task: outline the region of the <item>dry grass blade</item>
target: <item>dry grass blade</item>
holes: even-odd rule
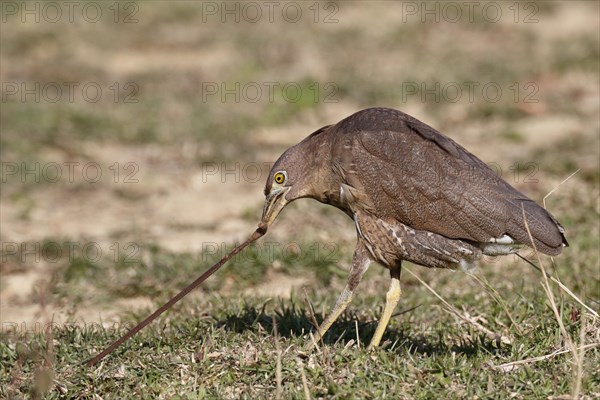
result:
[[[540,257],[529,227],[523,206],[522,208],[522,212],[524,224],[533,248],[535,254],[538,261],[539,267],[542,273],[542,286],[545,292],[555,316],[564,339],[569,347],[573,350],[575,359],[578,360],[574,350],[574,346],[570,336],[567,332],[555,302],[554,295],[549,284],[548,275]]]
[[[324,344],[323,339],[320,333],[320,326],[317,321],[314,312],[314,310],[311,303],[310,302],[308,295],[305,288],[303,290],[305,296],[305,300],[310,313],[311,319],[312,322],[314,326],[319,337],[318,338],[319,341],[323,350],[323,361],[326,362],[326,352],[327,350]],[[311,337],[313,345],[317,343],[314,337]]]
[[[493,332],[482,325],[469,316],[466,316],[459,312],[455,307],[450,304],[440,295],[417,275],[407,268],[402,268],[405,270],[418,280],[422,284],[443,303],[450,312],[456,316],[461,320],[471,325],[476,329],[482,332],[489,337],[494,340],[499,337],[502,343],[510,345],[512,343],[512,339],[502,335]]]
[[[592,309],[576,296],[572,291],[556,278],[550,275],[551,280],[559,285],[559,286],[563,290],[568,294],[581,305],[589,312],[597,318],[599,316],[597,312]],[[543,205],[546,209],[546,199],[555,192],[558,188],[569,180],[579,172],[580,172],[581,168],[579,168],[562,181],[546,194],[543,199]],[[528,262],[535,267],[532,263],[525,259]]]
[[[581,385],[583,374],[583,361],[585,354],[585,337],[587,330],[587,315],[581,315],[581,321],[579,347],[579,354],[578,359],[582,361],[577,364],[575,375],[575,384],[573,390],[573,398],[579,398],[581,390]]]
[[[471,271],[466,271],[466,274],[472,278],[482,286],[484,290],[488,293],[493,300],[502,307],[505,313],[511,322],[513,327],[516,329],[518,334],[522,335],[523,333],[518,323],[514,319],[507,306],[505,302],[500,295],[489,283],[485,277],[481,275]]]
[[[276,364],[275,376],[276,380],[276,394],[275,398],[278,400],[282,398],[283,394],[282,375],[282,354],[277,327],[276,321],[274,317],[272,319],[273,327],[273,331],[276,351],[277,355]]]
[[[308,381],[304,370],[304,366],[303,362],[299,359],[297,359],[297,364],[300,371],[300,372],[305,400],[311,400],[311,396],[310,391],[308,385]]]
[[[576,366],[574,374],[574,378],[575,382],[573,386],[574,390],[572,397],[576,400],[579,396],[579,389],[581,386],[581,380],[582,376],[578,373],[582,368],[583,361],[571,337],[568,333],[565,327],[555,302],[554,295],[550,286],[547,273],[538,252],[529,227],[523,206],[522,207],[523,221],[541,270],[542,272],[542,286],[545,292],[558,324],[562,335],[568,347],[572,353]]]
[[[545,209],[546,207],[546,198],[547,198],[556,191],[559,187],[565,183],[578,173],[581,169],[580,167],[579,169],[578,169],[566,178],[557,185],[549,192],[544,196],[543,201],[543,205]]]
[[[550,280],[555,283],[566,293],[583,307],[591,314],[598,319],[599,316],[597,312],[587,305],[576,295],[558,279],[551,275],[542,271],[539,267],[523,256],[518,253],[514,253],[517,256],[535,269],[541,273],[545,273],[546,277],[551,279]]]
[[[562,354],[569,353],[571,349],[562,348],[549,354],[545,355],[511,362],[493,366],[492,368],[505,372],[511,371],[515,369],[520,365],[526,364],[533,363],[546,360]],[[600,343],[594,343],[592,344],[584,345],[579,347],[578,350],[583,353],[587,349],[595,347],[600,345]]]

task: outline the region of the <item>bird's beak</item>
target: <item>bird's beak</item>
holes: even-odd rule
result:
[[[289,202],[284,195],[290,190],[290,187],[282,187],[272,191],[266,198],[264,206],[262,215],[261,224],[268,226],[272,223],[281,211]]]

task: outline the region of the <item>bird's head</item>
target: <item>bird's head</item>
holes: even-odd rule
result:
[[[309,197],[321,200],[323,191],[319,183],[324,174],[323,164],[328,158],[326,154],[322,154],[325,150],[323,137],[316,138],[329,127],[327,126],[315,132],[301,142],[285,151],[274,164],[270,171],[265,188],[266,199],[264,204],[261,225],[265,230],[273,222],[284,207],[289,203],[300,198]]]
[[[306,191],[308,186],[306,169],[301,167],[303,163],[301,151],[294,146],[286,151],[274,164],[269,174],[265,188],[265,194],[266,198],[263,209],[261,223],[268,227],[275,219],[283,208],[292,201],[307,195]]]

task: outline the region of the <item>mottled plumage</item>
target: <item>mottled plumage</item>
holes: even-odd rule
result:
[[[400,292],[398,281],[401,261],[406,260],[425,266],[447,268],[468,267],[483,254],[502,255],[517,251],[520,245],[534,246],[544,254],[557,255],[567,244],[563,228],[551,214],[503,180],[482,161],[455,142],[419,120],[397,110],[385,108],[372,108],[357,112],[336,124],[323,127],[286,151],[273,166],[265,188],[267,199],[263,213],[263,223],[270,224],[286,204],[298,198],[309,197],[341,209],[355,221],[358,240],[348,285],[338,300],[333,312],[323,324],[319,333],[323,334],[351,299],[353,291],[371,261],[376,261],[389,268],[392,275],[392,284],[382,319],[372,343],[377,346]],[[532,243],[524,222],[524,214],[533,239]]]

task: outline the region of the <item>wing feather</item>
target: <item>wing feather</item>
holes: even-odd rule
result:
[[[519,242],[531,245],[522,216],[523,209],[537,248],[546,254],[558,254],[566,243],[560,225],[548,212],[497,176],[486,164],[454,141],[425,124],[397,110],[385,109],[370,109],[371,114],[362,117],[356,114],[340,122],[336,128],[352,146],[338,146],[343,154],[335,154],[333,158],[342,164],[352,162],[352,168],[344,168],[345,171],[355,171],[344,176],[348,184],[362,192],[361,198],[369,200],[369,206],[378,217],[391,217],[415,229],[430,231],[451,238],[482,242],[507,234]]]

